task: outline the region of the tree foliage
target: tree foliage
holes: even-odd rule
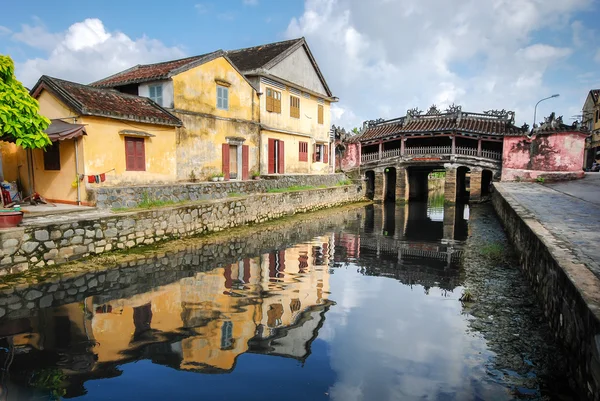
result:
[[[361,132],[360,131],[358,127],[354,127],[351,131],[353,134],[357,135]]]
[[[9,140],[24,148],[43,148],[51,144],[49,137],[43,131],[51,124],[49,119],[39,114],[39,104],[36,99],[32,98],[25,87],[14,77],[14,64],[10,56],[0,55],[0,140]]]

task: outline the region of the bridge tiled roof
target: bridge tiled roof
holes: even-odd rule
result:
[[[392,120],[382,121],[376,121],[367,123],[363,132],[356,140],[363,142],[378,139],[382,139],[400,134],[421,133],[468,133],[495,136],[516,135],[521,135],[524,131],[523,129],[515,126],[510,115],[502,115],[500,116],[476,113],[455,112],[457,113],[447,113],[432,115],[407,116]]]

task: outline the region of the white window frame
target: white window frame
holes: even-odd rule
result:
[[[317,143],[316,146],[316,147],[321,151],[317,152],[319,156],[316,160],[316,162],[324,162],[324,147],[325,145],[321,143]],[[316,148],[315,151],[317,150]]]
[[[217,84],[217,109],[224,110],[229,110],[229,88],[225,86]]]
[[[156,84],[154,85],[149,85],[149,98],[162,107],[163,105],[163,89],[162,84]]]

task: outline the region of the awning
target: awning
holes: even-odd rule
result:
[[[58,119],[51,120],[50,126],[44,131],[49,137],[52,142],[59,141],[69,139],[74,139],[87,134],[85,128],[84,124],[74,124],[68,123]]]

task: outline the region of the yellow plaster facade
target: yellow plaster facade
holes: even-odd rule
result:
[[[331,123],[330,118],[330,102],[316,96],[299,94],[287,85],[285,89],[261,82],[259,87],[262,94],[260,101],[260,118],[262,127],[261,170],[264,174],[268,174],[268,137],[284,141],[285,161],[285,173],[321,174],[331,172],[329,167],[331,158],[329,140]],[[267,90],[277,91],[281,93],[281,112],[267,111]],[[314,162],[313,157],[316,143],[328,146],[328,164],[322,160]],[[299,143],[301,142],[308,142],[308,159],[305,163],[299,159]],[[299,118],[291,117],[291,96],[299,99],[300,107]],[[318,108],[320,104],[323,108],[323,123],[318,122]]]
[[[176,180],[176,136],[175,127],[143,123],[93,116],[78,116],[59,99],[44,89],[38,96],[41,114],[51,119],[62,119],[66,122],[82,124],[86,125],[86,135],[76,140],[59,141],[60,170],[44,170],[44,150],[32,150],[32,158],[34,190],[48,199],[59,202],[74,203],[78,200],[76,180],[77,174],[86,176],[106,173],[106,182],[99,184],[89,184],[86,178],[80,182],[80,200],[86,204],[86,187],[93,185],[114,185],[160,183],[172,182]],[[122,134],[123,129],[145,132],[150,136],[144,139],[145,157],[145,171],[128,171],[126,167],[125,140],[127,136]],[[78,169],[76,167],[75,146],[77,146]]]
[[[173,76],[174,112],[183,122],[177,133],[177,150],[178,154],[177,177],[182,180],[188,179],[192,171],[197,178],[205,179],[213,174],[222,172],[222,145],[227,143],[247,145],[249,150],[248,165],[249,172],[258,170],[259,150],[259,99],[257,93],[247,80],[235,69],[225,57],[219,57],[211,61]],[[217,86],[227,88],[228,96],[228,108],[222,109],[217,107]]]

